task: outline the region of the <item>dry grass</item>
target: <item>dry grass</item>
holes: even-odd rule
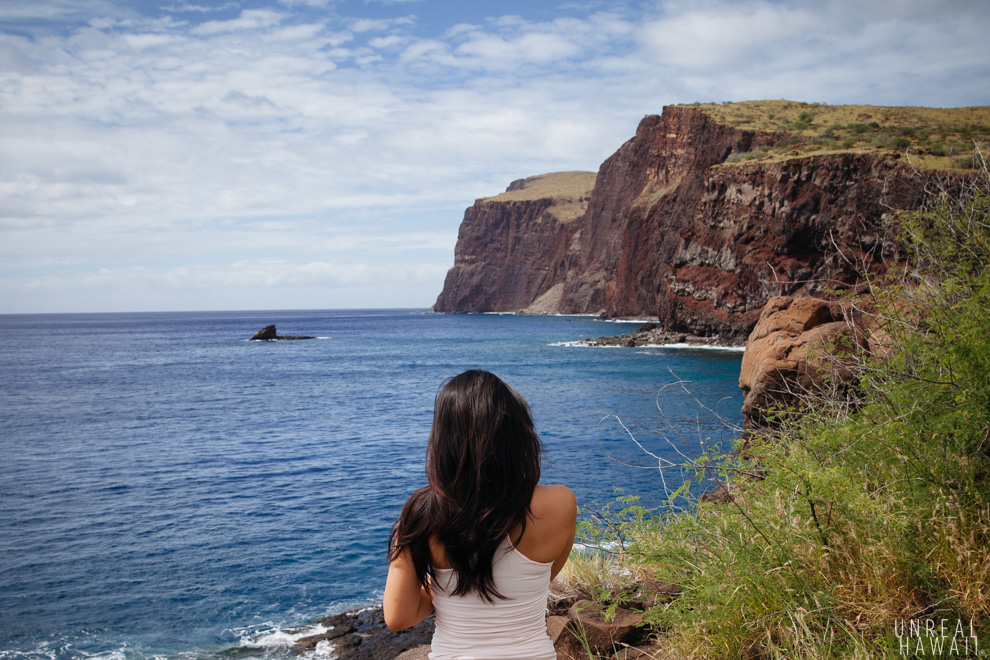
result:
[[[484,202],[508,202],[531,201],[542,199],[552,199],[555,203],[547,210],[561,222],[569,222],[583,215],[586,209],[597,175],[591,172],[571,171],[540,175],[527,178],[521,189],[508,191],[496,196],[478,200]]]
[[[729,164],[749,161],[771,162],[828,153],[879,153],[900,157],[906,154],[913,164],[924,169],[971,169],[974,144],[990,141],[990,106],[958,108],[892,107],[862,105],[835,106],[778,100],[717,104],[692,104],[722,124],[742,129],[781,134],[781,139],[774,147],[752,154],[740,155]]]
[[[567,562],[555,580],[565,589],[572,591],[589,594],[617,590],[617,585],[623,581],[623,568],[621,559],[618,555],[587,548],[575,547],[572,551]]]

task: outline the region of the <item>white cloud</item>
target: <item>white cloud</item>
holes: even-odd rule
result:
[[[308,286],[345,277],[344,266],[379,283],[424,268],[419,304],[430,305],[442,284],[463,210],[476,198],[500,192],[512,179],[560,169],[593,169],[633,133],[639,119],[669,103],[779,97],[810,101],[952,106],[986,104],[990,69],[981,46],[990,11],[984,3],[884,2],[667,1],[647,15],[611,11],[536,21],[517,16],[479,19],[426,33],[422,17],[349,18],[289,1],[217,21],[197,2],[162,7],[191,21],[138,17],[106,2],[17,1],[5,5],[0,25],[0,313],[33,304],[26,282],[55,302],[103,295],[124,305],[123,283],[190,286],[196,275],[211,283],[211,293],[266,263],[277,280]],[[54,17],[71,7],[85,22],[31,36],[1,28],[10,17]]]
[[[354,19],[349,22],[351,30],[359,33],[375,31],[387,31],[396,28],[410,27],[415,24],[415,17],[406,16],[402,17],[386,19]]]
[[[174,4],[159,7],[164,11],[179,13],[198,13],[202,14],[218,12],[237,7],[237,3],[233,2],[228,2],[221,5],[212,6],[198,5],[190,3]]]
[[[276,26],[282,21],[283,15],[274,11],[262,9],[258,10],[243,10],[237,19],[209,21],[192,28],[192,33],[198,35],[210,35],[219,33],[254,30]]]
[[[408,42],[408,38],[397,35],[389,35],[391,36],[370,39],[368,43],[374,48],[381,49],[390,49],[404,44]]]
[[[639,37],[644,54],[660,72],[688,81],[689,87],[734,100],[762,97],[783,97],[834,102],[934,105],[928,98],[948,79],[954,80],[959,97],[966,70],[971,64],[977,77],[987,75],[986,58],[976,58],[973,48],[990,19],[990,5],[962,2],[897,2],[890,0],[866,4],[852,0],[834,0],[828,3],[799,2],[781,3],[768,0],[745,0],[741,2],[668,3],[662,15],[643,24]],[[924,79],[933,87],[917,88],[918,80]]]

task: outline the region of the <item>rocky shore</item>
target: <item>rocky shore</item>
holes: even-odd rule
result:
[[[328,630],[324,633],[299,639],[296,644],[296,650],[301,653],[311,653],[328,647],[339,660],[391,660],[405,651],[425,646],[430,644],[434,628],[432,615],[419,624],[401,632],[392,632],[385,624],[381,606],[373,606],[354,611],[337,614],[319,621]]]
[[[592,346],[617,346],[622,347],[655,346],[717,347],[737,347],[741,348],[745,346],[745,338],[730,336],[702,336],[679,332],[666,331],[652,322],[648,322],[632,333],[609,336],[604,336],[593,339],[588,338],[575,343],[579,345]]]
[[[681,594],[677,585],[650,581],[630,589],[628,598],[608,621],[589,598],[589,594],[567,588],[555,581],[552,585],[548,600],[547,621],[548,632],[557,651],[558,660],[587,660],[586,643],[598,657],[610,660],[664,657],[658,639],[646,639],[647,630],[642,625],[643,619],[639,611],[661,602],[667,602]],[[331,652],[338,660],[423,660],[427,659],[435,625],[432,615],[419,624],[401,632],[392,632],[385,624],[381,606],[374,606],[331,616],[321,621],[327,632],[298,640],[295,651],[302,654]],[[584,639],[579,639],[574,631],[580,631]]]

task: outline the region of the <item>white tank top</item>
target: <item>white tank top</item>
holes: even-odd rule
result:
[[[493,582],[498,592],[507,598],[486,602],[474,591],[464,596],[450,596],[456,585],[456,573],[451,569],[433,569],[433,598],[436,626],[432,642],[431,660],[479,660],[500,659],[555,660],[557,656],[546,629],[547,602],[552,564],[533,561],[511,546],[508,537],[496,551],[493,563]]]

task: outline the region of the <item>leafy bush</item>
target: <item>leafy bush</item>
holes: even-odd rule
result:
[[[870,304],[872,353],[856,355],[856,405],[823,396],[802,416],[781,417],[778,428],[739,441],[734,452],[724,457],[703,456],[691,464],[699,481],[712,477],[732,492],[728,503],[698,503],[691,509],[647,516],[640,508],[615,515],[601,528],[626,540],[627,563],[682,588],[682,597],[647,610],[647,621],[657,629],[667,631],[666,640],[677,657],[880,657],[901,655],[898,622],[936,620],[971,622],[985,648],[990,627],[990,316],[990,178],[984,164],[970,179],[947,178],[934,186],[925,208],[898,219],[910,262],[897,278],[876,283]],[[675,497],[691,492],[687,484]]]

